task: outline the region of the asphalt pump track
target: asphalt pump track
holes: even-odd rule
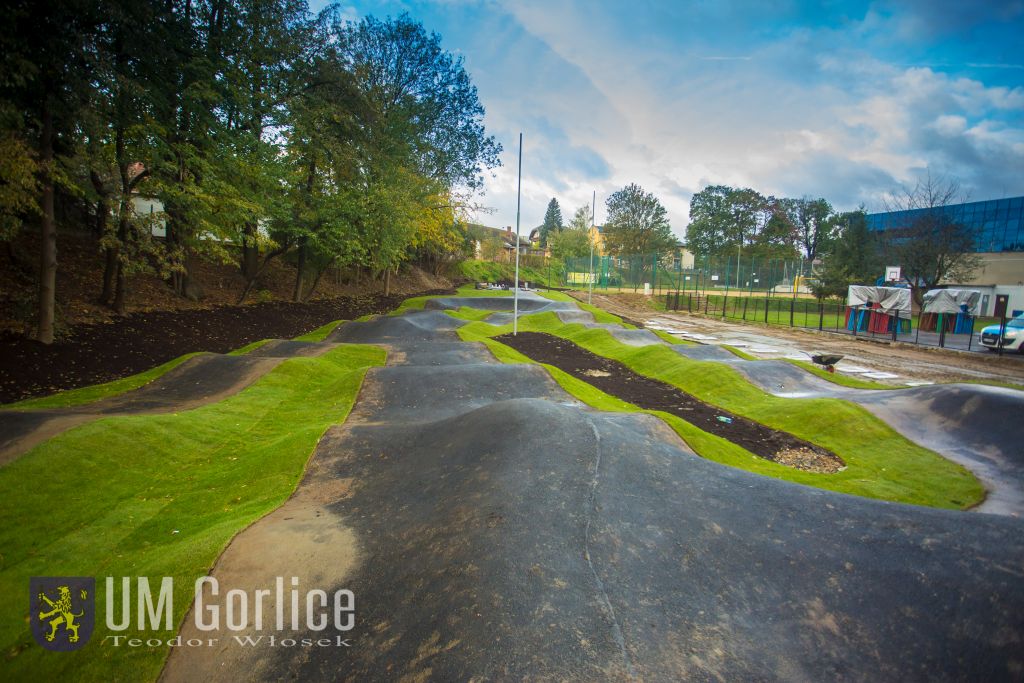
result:
[[[717,345],[672,345],[673,350],[690,359],[724,363],[737,370],[752,383],[768,393],[787,398],[837,398],[860,404],[907,438],[966,467],[985,485],[988,495],[977,511],[1021,517],[1024,513],[1024,441],[1020,426],[1013,417],[1024,415],[1024,392],[1002,387],[971,384],[943,384],[884,390],[867,390],[842,386],[816,376],[793,364],[780,360],[744,360]]]
[[[370,370],[348,422],[327,431],[294,497],[235,538],[211,572],[229,586],[271,585],[274,576],[291,576],[325,590],[350,589],[356,597],[356,625],[343,648],[185,648],[173,650],[163,680],[651,680],[1013,680],[1024,676],[1024,522],[1013,517],[939,510],[869,500],[805,487],[715,464],[699,457],[652,415],[595,412],[563,392],[540,366],[500,364],[481,345],[459,342],[455,330],[463,323],[436,309],[340,326],[327,341],[382,344],[389,349],[389,366]],[[187,618],[182,637],[195,635]],[[316,640],[320,632],[291,634]]]

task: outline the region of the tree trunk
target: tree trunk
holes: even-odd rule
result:
[[[123,315],[125,310],[127,291],[126,272],[124,260],[118,255],[116,258],[116,286],[113,303],[113,308],[116,313]],[[123,200],[122,201],[118,227],[118,239],[120,244],[126,245],[128,237],[129,223],[127,202]]]
[[[118,258],[116,284],[116,289],[112,308],[117,314],[121,315],[125,314],[126,306],[127,286],[125,269],[123,264]]]
[[[307,302],[311,299],[319,284],[324,273],[328,271],[336,260],[332,258],[326,266],[318,271],[314,280],[311,286],[303,298],[303,302]]]
[[[48,94],[43,96],[42,129],[40,145],[42,168],[43,173],[41,199],[42,218],[40,223],[42,242],[40,252],[37,340],[44,344],[52,344],[54,337],[56,272],[57,268],[56,230],[54,210],[53,153],[53,123]]]
[[[287,242],[278,248],[266,254],[261,264],[252,278],[248,279],[245,287],[235,305],[241,305],[252,289],[258,279],[263,273],[270,262],[275,257],[283,255],[291,248]]]
[[[306,259],[306,237],[301,237],[298,249],[297,261],[296,276],[293,294],[293,302],[301,302],[303,299],[303,283]]]
[[[391,278],[391,271],[390,267],[385,269],[384,276],[384,296],[390,296]]]
[[[166,242],[170,251],[180,250],[180,252],[171,256],[172,260],[177,262],[179,268],[173,271],[170,278],[170,283],[173,290],[178,296],[187,297],[190,287],[191,255],[190,250],[184,238],[184,223],[177,212],[168,205],[164,210],[167,214],[166,229]]]
[[[103,288],[98,302],[106,306],[110,304],[114,295],[114,287],[118,268],[119,256],[118,250],[114,248],[109,247],[105,249],[105,264],[103,278]]]
[[[248,280],[254,278],[259,268],[259,250],[256,238],[256,233],[257,227],[253,224],[246,224],[243,231],[242,254],[242,263],[241,270],[244,277]]]
[[[93,185],[100,197],[97,203],[96,214],[96,233],[102,239],[106,234],[109,215],[109,201],[108,196],[109,192],[105,185],[94,171],[91,175]],[[98,300],[100,304],[105,305],[109,304],[113,295],[114,283],[118,252],[113,247],[105,247],[104,252],[105,261],[102,290]]]

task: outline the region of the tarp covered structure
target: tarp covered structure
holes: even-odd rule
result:
[[[889,287],[858,285],[850,285],[848,290],[847,307],[865,307],[871,304],[877,304],[877,310],[888,315],[905,314],[905,317],[909,317],[911,312],[911,298],[910,289]]]
[[[935,289],[924,293],[924,303],[923,312],[928,313],[961,314],[965,312],[972,315],[977,314],[977,308],[981,298],[980,292],[973,290],[949,289]]]

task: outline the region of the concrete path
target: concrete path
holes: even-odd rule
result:
[[[356,627],[346,634],[348,647],[232,647],[175,649],[164,680],[651,680],[1013,680],[1024,673],[1024,522],[1007,517],[934,510],[867,500],[803,487],[729,468],[697,457],[660,421],[645,415],[603,414],[586,409],[561,390],[540,367],[496,364],[483,346],[458,343],[454,330],[462,323],[436,310],[343,325],[330,340],[386,345],[390,365],[370,371],[352,415],[323,439],[295,496],[276,512],[240,534],[213,571],[225,587],[271,585],[273,576],[298,577],[304,587],[352,590],[356,597]],[[284,636],[317,639],[323,632],[297,632]]]

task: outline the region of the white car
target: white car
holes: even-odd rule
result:
[[[1003,335],[1002,348],[1006,351],[1015,351],[1024,354],[1024,313],[1007,321]],[[991,325],[982,329],[980,336],[980,343],[990,350],[996,350],[999,346],[1000,325]]]

